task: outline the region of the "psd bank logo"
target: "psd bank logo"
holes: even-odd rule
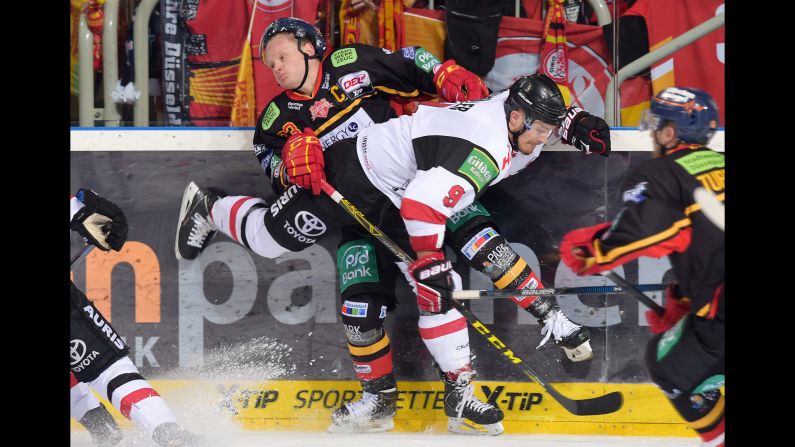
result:
[[[313,214],[306,211],[301,211],[296,216],[294,220],[295,226],[297,230],[306,236],[311,237],[316,237],[325,233],[327,228],[324,222]]]
[[[71,361],[70,366],[74,366],[78,364],[82,360],[86,353],[86,346],[83,340],[75,339],[70,341],[70,355]]]

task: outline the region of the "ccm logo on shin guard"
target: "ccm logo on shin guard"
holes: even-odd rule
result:
[[[84,310],[89,317],[94,323],[100,329],[103,334],[107,336],[111,343],[119,349],[124,349],[124,343],[117,335],[110,326],[109,326],[98,312],[95,313],[93,306],[85,306]]]
[[[428,278],[431,276],[439,274],[439,273],[448,271],[452,269],[451,261],[448,260],[442,264],[436,265],[429,269],[424,270],[420,271],[419,280],[423,280]]]

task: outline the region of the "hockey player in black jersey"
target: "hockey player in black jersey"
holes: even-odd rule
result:
[[[642,256],[669,257],[676,280],[665,292],[665,312],[661,317],[649,310],[645,315],[654,334],[647,347],[646,362],[652,379],[662,390],[677,411],[702,438],[704,447],[722,447],[724,443],[724,398],[719,388],[724,385],[724,233],[712,224],[694,198],[694,191],[701,186],[712,192],[722,203],[725,193],[724,155],[705,147],[718,128],[718,112],[713,98],[705,92],[694,88],[668,87],[652,99],[650,113],[643,121],[643,128],[649,128],[654,146],[654,158],[643,163],[626,177],[621,188],[624,207],[613,221],[574,230],[564,236],[560,246],[562,260],[578,275],[589,275],[608,270]]]
[[[123,434],[107,409],[91,392],[92,388],[105,398],[124,416],[149,433],[157,444],[164,447],[195,446],[202,445],[203,437],[185,431],[177,422],[176,418],[164,400],[141,374],[128,356],[129,349],[116,331],[83,292],[71,282],[70,339],[70,414],[88,430],[95,444],[104,447],[117,445],[123,439]],[[117,205],[88,189],[80,189],[70,202],[71,219],[70,228],[80,234],[89,243],[104,251],[120,251],[127,240],[128,227],[125,215]]]
[[[464,318],[448,304],[452,277],[441,251],[447,218],[468,208],[485,188],[523,168],[538,156],[544,145],[559,134],[582,150],[598,148],[605,157],[610,151],[609,130],[604,121],[581,110],[565,108],[560,91],[550,79],[540,74],[519,79],[510,89],[482,101],[447,104],[420,105],[416,113],[364,128],[356,139],[345,139],[330,146],[324,155],[316,136],[294,135],[284,147],[286,173],[295,179],[298,171],[308,174],[319,171],[363,212],[407,250],[418,254],[418,262],[401,268],[413,278],[419,278],[417,300],[420,310],[419,333],[438,365],[446,385],[446,414],[451,418],[447,428],[454,432],[501,434],[502,413],[494,406],[481,402],[471,394],[474,372],[470,364],[468,335]],[[353,225],[351,218],[328,198],[315,197],[307,190],[291,185],[272,205],[253,197],[223,196],[190,183],[183,197],[176,244],[177,255],[185,259],[195,258],[214,232],[220,230],[263,257],[275,257],[286,251],[300,251],[322,237],[330,219]],[[468,235],[459,239],[459,251],[479,270],[491,275],[498,287],[542,287],[532,272],[486,219],[473,220]],[[354,345],[358,338],[348,337],[357,372],[391,371],[388,342],[381,315],[386,306],[381,296],[373,296],[369,302],[344,301],[342,315],[361,315],[364,308],[368,317],[357,322],[363,335],[378,334],[377,338],[365,346]],[[390,388],[366,390],[360,405],[341,408],[333,420],[382,416],[380,427],[390,427],[393,412],[380,410],[394,406],[394,380]],[[545,330],[557,339],[579,333],[576,326],[565,318],[554,300],[530,297],[523,300],[530,312],[543,312]],[[584,343],[574,337],[572,348]]]

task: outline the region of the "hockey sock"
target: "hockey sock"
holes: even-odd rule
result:
[[[246,225],[246,217],[253,207],[257,205],[264,208],[267,204],[264,200],[248,196],[228,196],[217,199],[212,207],[209,217],[211,222],[222,232],[237,242],[246,245],[242,240],[245,236],[244,232]]]
[[[682,417],[689,423],[689,427],[695,430],[708,446],[713,446],[708,442],[714,442],[715,446],[721,445],[723,440],[724,424],[724,398],[719,390],[712,390],[701,394],[688,394],[684,393],[671,400],[672,404]]]
[[[70,375],[70,416],[79,422],[88,411],[101,406],[99,401],[90,390],[90,388],[85,383],[79,382],[72,372]]]
[[[382,337],[370,345],[364,346],[358,346],[352,345],[349,341],[348,346],[353,363],[355,372],[360,381],[367,381],[377,379],[392,374],[393,366],[389,336],[383,331]]]
[[[95,379],[89,385],[96,390],[116,408],[124,416],[132,421],[151,435],[156,427],[165,422],[176,422],[176,418],[164,400],[144,377],[140,375],[139,371],[128,357],[123,357],[112,364]]]
[[[420,336],[422,340],[442,371],[451,371],[462,368],[470,363],[470,350],[466,319],[456,309],[451,309],[447,313],[434,315],[420,315],[418,323]]]

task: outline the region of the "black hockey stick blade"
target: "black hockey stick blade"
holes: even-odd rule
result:
[[[620,392],[612,392],[602,396],[580,400],[568,398],[560,393],[520,358],[516,356],[510,348],[500,340],[471,312],[453,298],[451,303],[465,318],[470,325],[496,349],[513,364],[518,366],[530,379],[535,381],[543,388],[570,413],[581,416],[606,414],[614,412],[621,408],[623,401],[623,397]],[[409,255],[377,227],[367,220],[364,215],[332,186],[322,179],[320,188],[333,200],[340,205],[364,228],[374,237],[382,243],[402,261],[410,264],[414,259]]]

